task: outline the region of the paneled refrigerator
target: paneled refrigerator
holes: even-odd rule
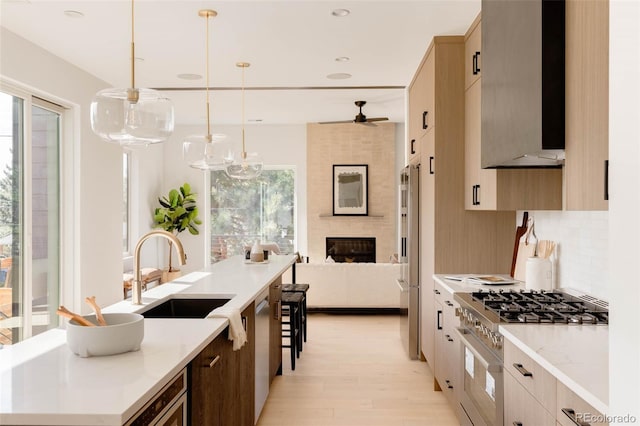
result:
[[[399,259],[402,266],[402,272],[398,282],[401,289],[400,297],[401,319],[400,332],[404,347],[411,359],[418,359],[420,351],[419,340],[420,311],[419,242],[419,166],[407,166],[401,171],[399,197]]]

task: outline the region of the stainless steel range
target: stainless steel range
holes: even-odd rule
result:
[[[456,330],[462,343],[463,374],[461,403],[471,425],[503,425],[503,396],[502,364],[503,360],[503,338],[499,331],[499,323],[544,324],[560,324],[593,325],[608,324],[608,304],[592,297],[574,292],[519,290],[501,290],[499,291],[481,291],[469,293],[454,293],[454,298],[460,305],[456,313],[460,320],[460,327]]]

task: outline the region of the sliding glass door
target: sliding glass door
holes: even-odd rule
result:
[[[59,325],[55,310],[59,304],[60,284],[60,151],[62,107],[27,94],[0,92],[0,345],[8,345],[25,339]]]

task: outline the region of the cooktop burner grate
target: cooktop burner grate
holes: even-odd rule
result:
[[[586,299],[559,292],[531,291],[506,291],[502,290],[497,292],[493,291],[486,292],[482,291],[472,293],[472,299],[482,303],[484,308],[498,315],[501,321],[508,322],[534,323],[583,324],[608,324],[608,312],[605,308]]]

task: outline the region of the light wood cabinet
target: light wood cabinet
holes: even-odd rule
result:
[[[575,420],[594,426],[608,425],[605,416],[583,400],[562,383],[557,381],[557,391],[556,418],[559,424],[563,426],[573,426],[576,424]]]
[[[453,294],[447,291],[436,282],[434,290],[435,297],[434,304],[435,320],[436,324],[435,349],[435,359],[434,374],[440,388],[444,393],[451,406],[455,411],[457,416],[460,417],[457,407],[459,407],[460,375],[459,373],[462,364],[460,360],[461,352],[460,342],[455,330],[459,322],[455,315],[455,309],[460,306],[453,299]]]
[[[504,425],[546,425],[573,426],[581,422],[594,426],[608,424],[605,417],[566,386],[509,340],[504,340],[504,347]]]
[[[481,33],[480,15],[468,30],[465,39],[465,80],[466,84],[465,99],[465,208],[471,210],[562,210],[562,169],[531,168],[527,169],[481,169],[481,86],[482,80],[479,73],[473,74],[478,65],[473,55],[480,51]]]
[[[464,135],[464,36],[441,36],[433,39],[424,63],[429,55],[433,58],[433,74],[434,105],[432,127],[426,131],[421,141],[420,166],[420,254],[421,312],[421,351],[427,361],[433,368],[435,364],[435,318],[433,293],[434,285],[433,274],[440,273],[509,273],[510,269],[515,225],[515,212],[480,212],[466,211],[464,203]]]
[[[481,15],[479,14],[469,28],[465,37],[465,89],[467,89],[479,79],[481,75]]]
[[[547,411],[509,372],[505,371],[503,375],[504,385],[504,394],[505,398],[504,403],[504,425],[525,426],[556,426],[555,417]]]
[[[435,93],[434,80],[435,54],[432,54],[430,49],[421,64],[412,82],[409,87],[408,98],[409,96],[409,110],[408,119],[409,137],[407,149],[409,164],[417,164],[420,160],[420,154],[425,134],[435,126],[435,101],[434,97]]]
[[[566,80],[565,166],[566,210],[608,210],[607,192],[608,174],[606,160],[608,160],[608,131],[609,101],[608,96],[609,68],[609,1],[604,0],[596,1],[566,0],[566,55],[565,62]]]
[[[520,385],[536,399],[547,410],[551,413],[555,413],[556,401],[556,378],[548,372],[536,362],[518,348],[511,342],[507,340],[504,343],[504,367],[505,371],[511,374]]]

